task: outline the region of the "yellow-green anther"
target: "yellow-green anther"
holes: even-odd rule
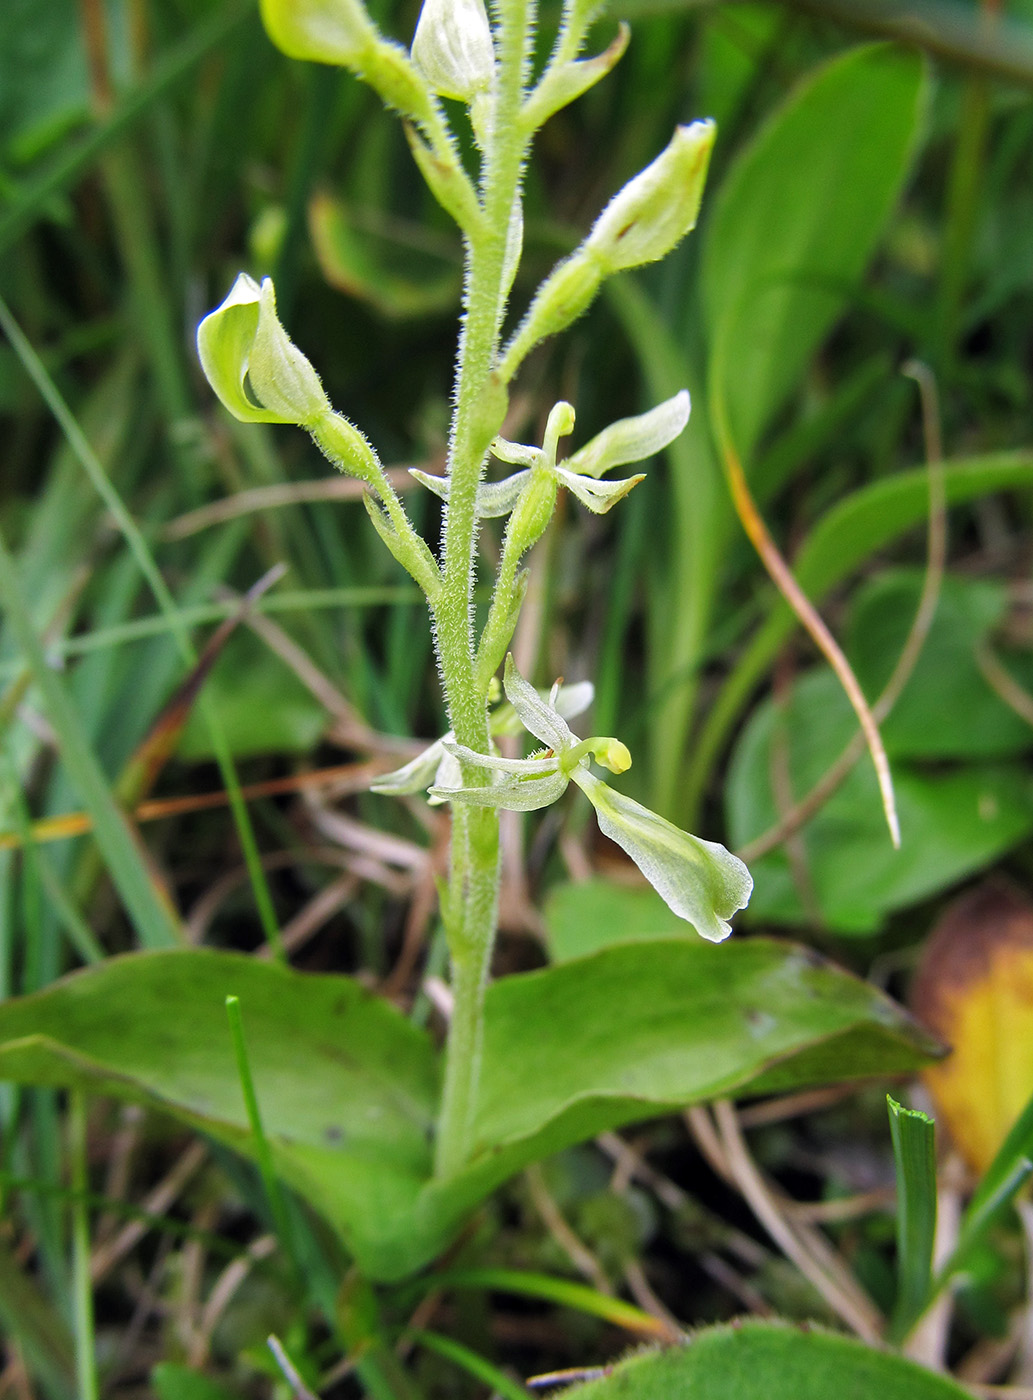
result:
[[[572,405],[565,401],[559,401],[553,407],[549,414],[543,439],[542,455],[546,464],[551,468],[555,466],[558,450],[559,439],[569,435],[573,430],[575,423],[575,411]]]
[[[482,0],[424,0],[411,49],[413,62],[435,93],[469,103],[479,93],[486,91],[493,82],[495,58],[490,25]]]
[[[197,333],[198,354],[207,379],[222,403],[239,421],[291,423],[310,427],[332,411],[314,368],[288,338],[277,318],[272,282],[267,279],[261,286],[242,272],[222,304],[202,320]]]
[[[595,736],[581,741],[557,755],[561,770],[569,776],[573,774],[574,769],[582,765],[587,757],[594,758],[599,764],[615,774],[627,771],[633,765],[629,749],[620,741],[612,737]]]
[[[619,774],[628,770],[632,764],[631,754],[626,745],[616,738],[606,737],[593,740],[592,755],[601,766],[605,767],[614,774]]]
[[[585,245],[601,258],[608,273],[638,266],[663,258],[695,226],[716,131],[713,121],[705,120],[678,127],[667,148],[616,195],[597,220]]]

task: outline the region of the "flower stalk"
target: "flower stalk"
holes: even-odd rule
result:
[[[576,427],[573,405],[555,404],[540,448],[501,439],[510,383],[530,349],[585,310],[608,275],[663,257],[694,225],[714,133],[711,122],[678,129],[668,148],[609,202],[580,248],[547,276],[506,346],[502,330],[522,248],[521,180],[534,134],[548,116],[583,93],[617,62],[628,40],[625,27],[596,59],[578,59],[597,0],[565,0],[556,46],[536,83],[529,76],[537,0],[494,0],[491,23],[483,0],[425,0],[410,53],[381,36],[359,0],[262,0],[263,19],[273,40],[291,54],[352,69],[402,115],[416,164],[439,203],[455,218],[465,236],[464,315],[459,342],[447,475],[413,474],[445,502],[440,560],[415,531],[371,444],[329,401],[316,372],[279,323],[272,284],[241,275],[224,302],[198,328],[198,350],[205,372],[226,409],[244,421],[302,426],[334,466],[365,481],[370,519],[389,550],[419,584],[428,603],[451,731],[416,760],[374,784],[377,791],[399,794],[421,790],[452,808],[450,868],[440,907],[450,953],[452,1002],[433,1167],[438,1178],[454,1177],[474,1160],[485,999],[497,924],[500,809],[529,810],[555,802],[572,782],[588,795],[603,831],[627,852],[671,907],[705,937],[718,941],[730,932],[728,920],[747,901],[752,883],[743,865],[721,847],[681,831],[595,777],[593,763],[620,775],[632,762],[626,746],[611,735],[577,739],[566,722],[592,701],[588,683],[540,694],[505,660],[506,704],[498,705],[497,677],[515,629],[528,577],[522,561],[550,523],[560,489],[597,514],[611,510],[643,477],[606,480],[606,473],[659,452],[684,429],[690,411],[685,390],[645,414],[612,424],[560,463],[559,445]],[[474,634],[472,605],[479,524],[508,516],[488,619],[479,638]],[[479,181],[470,180],[441,97],[464,102],[481,165]],[[527,759],[504,759],[494,750],[493,735],[522,728],[547,746]],[[516,469],[502,481],[485,482],[488,457]]]

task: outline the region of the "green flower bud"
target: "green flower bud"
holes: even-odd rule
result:
[[[240,421],[292,423],[310,427],[332,411],[314,368],[289,339],[277,318],[273,283],[266,278],[261,287],[243,272],[222,304],[201,321],[197,334],[198,354],[207,379],[224,406]]]
[[[261,0],[261,14],[266,29],[273,43],[290,57],[350,67],[357,66],[371,42],[376,40],[376,31],[360,0]]]
[[[611,201],[595,223],[586,245],[600,256],[608,273],[638,266],[664,258],[695,225],[717,127],[709,120],[678,127],[668,147],[644,170],[631,180]]]
[[[469,103],[479,93],[488,89],[493,81],[495,58],[491,30],[482,0],[424,0],[411,50],[413,62],[437,94]]]

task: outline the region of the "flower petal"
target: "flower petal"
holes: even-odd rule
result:
[[[568,778],[557,769],[545,776],[522,778],[511,776],[485,787],[456,789],[432,787],[431,796],[443,801],[460,802],[470,805],[517,811],[535,810],[552,804],[562,795],[568,784]]]
[[[576,739],[558,711],[543,699],[536,689],[519,674],[511,654],[507,656],[504,674],[504,686],[506,694],[526,729],[543,743],[558,753],[574,744]]]
[[[445,742],[453,737],[450,732],[424,750],[408,763],[400,768],[379,776],[370,785],[370,790],[379,794],[406,795],[425,791],[430,785],[438,780],[443,759],[446,757]]]
[[[507,514],[514,509],[531,475],[526,469],[498,482],[483,483],[478,487],[476,499],[476,512],[479,518],[496,518]],[[415,468],[410,468],[408,473],[447,504],[449,491],[449,478],[435,476]]]
[[[496,755],[484,755],[465,746],[445,741],[442,747],[461,762],[478,768],[498,773],[522,776],[542,776],[558,770],[559,762],[555,757],[540,759],[509,759]]]
[[[543,701],[551,705],[562,718],[568,720],[580,715],[590,707],[594,698],[594,685],[588,681],[554,687],[555,694],[538,692]],[[504,703],[492,712],[490,719],[490,731],[493,737],[516,736],[524,732],[524,726],[510,703]]]
[[[562,467],[555,467],[555,473],[560,482],[585,506],[595,514],[605,514],[645,478],[644,474],[637,474],[629,478],[613,481],[596,481],[586,476],[581,476]]]
[[[745,864],[719,844],[706,841],[685,832],[638,803],[616,792],[582,767],[571,775],[593,803],[601,831],[625,850],[672,910],[694,926],[704,938],[718,943],[732,932],[727,920],[747,904],[754,884]]]
[[[689,419],[690,401],[688,391],[683,389],[677,394],[643,414],[615,421],[568,458],[563,464],[568,471],[595,478],[616,467],[647,459],[668,445],[682,432]]]

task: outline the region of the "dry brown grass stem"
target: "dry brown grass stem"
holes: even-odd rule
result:
[[[929,500],[926,571],[916,612],[892,674],[870,711],[876,725],[881,725],[890,714],[914,670],[935,616],[946,566],[947,546],[947,509],[935,382],[927,366],[911,361],[903,370],[919,384],[928,472]],[[806,795],[780,813],[778,822],[737,853],[749,864],[791,839],[824,805],[840,787],[869,746],[869,736],[863,731],[855,734],[834,763]],[[1033,723],[1033,700],[1029,700],[1030,718]]]
[[[176,517],[165,526],[162,534],[166,540],[181,540],[211,527],[242,516],[299,504],[326,501],[360,500],[366,488],[357,478],[336,476],[309,481],[278,484],[241,491]],[[386,476],[397,492],[410,490],[417,484],[405,466],[387,469]]]
[[[818,1232],[791,1222],[776,1194],[756,1165],[746,1146],[733,1104],[720,1100],[712,1107],[722,1154],[733,1181],[761,1224],[777,1245],[808,1280],[832,1310],[863,1340],[871,1345],[879,1345],[884,1329],[884,1319],[833,1250]]]
[[[540,1164],[536,1163],[526,1169],[525,1178],[533,1204],[550,1235],[578,1271],[599,1292],[608,1296],[613,1296],[613,1287],[597,1256],[580,1238],[567,1221],[549,1190]]]

